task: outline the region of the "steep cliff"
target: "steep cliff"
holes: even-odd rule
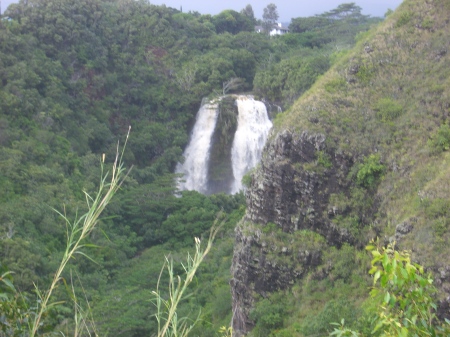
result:
[[[407,0],[375,30],[359,38],[356,48],[338,62],[288,111],[277,116],[271,138],[265,148],[261,164],[254,173],[247,194],[247,213],[236,229],[236,242],[232,267],[233,327],[237,336],[247,333],[259,322],[251,313],[257,302],[275,292],[296,286],[303,287],[313,280],[330,279],[331,288],[340,277],[337,271],[338,260],[331,252],[340,252],[342,247],[355,247],[355,251],[360,250],[369,239],[377,236],[386,242],[395,240],[401,248],[412,249],[414,259],[433,271],[440,289],[441,315],[448,315],[448,300],[450,293],[447,256],[450,252],[448,243],[450,222],[449,160],[450,132],[447,125],[450,108],[450,59],[448,51],[450,44],[450,3],[445,0]],[[287,327],[290,323],[283,322],[276,327]],[[325,305],[327,299],[321,299],[319,307]],[[367,267],[362,262],[361,271]]]

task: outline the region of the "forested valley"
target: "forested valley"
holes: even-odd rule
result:
[[[156,328],[151,292],[156,286],[165,254],[180,262],[193,245],[194,237],[206,236],[221,210],[224,224],[207,259],[199,270],[195,284],[190,289],[193,295],[180,305],[180,315],[202,316],[193,333],[200,336],[216,336],[219,326],[228,326],[232,315],[229,280],[235,227],[246,211],[244,193],[203,195],[194,191],[178,192],[174,172],[176,163],[180,161],[202,99],[222,95],[226,81],[240,78],[240,86],[231,92],[247,93],[288,110],[297,99],[381,19],[363,15],[360,8],[352,4],[344,4],[331,11],[307,18],[293,18],[288,35],[269,37],[266,33],[254,33],[254,26],[260,22],[248,5],[242,11],[226,10],[216,16],[194,12],[184,13],[176,9],[153,5],[146,1],[113,0],[21,0],[9,7],[0,20],[0,275],[6,275],[0,289],[2,307],[0,335],[12,330],[12,336],[26,335],[26,317],[31,314],[37,300],[35,286],[45,290],[60,262],[66,242],[66,224],[57,211],[72,219],[88,210],[84,192],[95,194],[101,175],[101,161],[104,154],[106,168],[111,166],[116,155],[117,143],[123,144],[130,126],[131,130],[123,160],[132,170],[112,202],[103,214],[98,227],[89,237],[86,252],[91,259],[81,255],[71,261],[63,277],[88,302],[100,336],[152,336]],[[62,281],[54,295],[60,302],[47,313],[40,328],[41,334],[61,331],[69,336],[73,328],[72,301]]]

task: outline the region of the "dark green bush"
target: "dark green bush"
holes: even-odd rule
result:
[[[377,113],[377,118],[381,120],[383,122],[388,122],[392,121],[398,117],[403,113],[403,108],[400,104],[389,98],[381,98],[376,104],[374,108],[374,109]]]
[[[412,14],[409,12],[403,12],[400,17],[397,21],[396,26],[397,28],[407,24],[411,19],[412,18]]]
[[[433,153],[439,153],[445,151],[447,151],[450,147],[450,127],[446,124],[442,124],[436,133],[428,142],[429,147],[430,147]]]
[[[347,84],[346,80],[343,78],[337,78],[335,79],[334,79],[324,85],[325,90],[330,93],[334,93],[345,90],[345,88]]]
[[[359,80],[361,82],[365,84],[369,83],[369,82],[372,78],[374,74],[374,66],[364,65],[362,66],[361,66],[356,74],[356,76]]]
[[[332,300],[326,303],[322,310],[317,315],[312,315],[306,319],[301,331],[306,336],[324,336],[328,332],[332,330],[332,326],[329,322],[337,322],[344,318],[346,323],[351,326],[357,321],[358,313],[353,303],[344,298]]]
[[[281,231],[280,227],[278,227],[275,223],[269,222],[264,226],[262,230],[264,234],[267,234],[279,231],[279,230]]]
[[[323,151],[318,151],[317,153],[316,151],[317,165],[326,168],[324,169],[328,169],[332,167],[332,164],[331,159],[329,155]]]
[[[247,188],[250,187],[252,180],[252,176],[253,170],[247,173],[242,177],[242,181],[241,181],[243,186]]]
[[[363,163],[359,164],[358,171],[356,175],[356,180],[358,185],[368,188],[373,186],[378,179],[382,176],[385,170],[385,166],[380,163],[380,154],[372,154],[364,159]]]
[[[250,313],[250,318],[255,321],[256,324],[253,333],[254,336],[267,336],[270,331],[281,327],[283,323],[283,317],[285,309],[283,304],[278,301],[272,301],[267,298],[258,302],[255,307]]]
[[[424,203],[425,207],[425,213],[428,219],[433,219],[444,216],[447,217],[448,214],[450,209],[450,202],[448,199],[436,198],[437,199],[429,200]]]

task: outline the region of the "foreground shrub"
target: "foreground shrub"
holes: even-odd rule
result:
[[[372,332],[367,334],[351,330],[344,326],[345,321],[333,324],[337,326],[329,336],[379,336],[383,337],[434,336],[450,336],[450,325],[448,321],[443,325],[436,317],[436,304],[434,300],[436,292],[431,275],[425,274],[423,266],[411,262],[410,253],[406,251],[399,252],[394,249],[394,243],[380,249],[374,243],[365,248],[370,251],[373,257],[369,273],[373,276],[373,287],[370,293],[371,299],[376,305],[376,310]]]

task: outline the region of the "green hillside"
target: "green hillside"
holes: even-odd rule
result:
[[[251,336],[323,336],[333,329],[329,322],[340,322],[342,317],[352,327],[372,336],[367,313],[374,311],[367,297],[370,278],[367,274],[370,258],[362,248],[373,238],[378,237],[383,245],[396,241],[398,249],[411,249],[413,260],[425,266],[425,270],[433,275],[437,288],[438,314],[448,318],[449,220],[450,205],[449,170],[450,57],[448,52],[450,31],[448,22],[450,3],[445,0],[426,1],[407,0],[377,28],[359,35],[356,47],[341,58],[287,111],[277,116],[273,136],[266,148],[262,165],[255,174],[250,189],[246,220],[239,225],[241,236],[238,240],[248,241],[234,254],[241,264],[246,260],[244,252],[251,251],[246,277],[236,273],[237,281],[253,282],[240,300],[253,298],[254,304],[249,313],[249,326],[255,326]],[[277,274],[283,281],[271,287],[267,280]],[[296,154],[292,148],[303,151]]]
[[[306,318],[321,312],[323,324],[330,322],[324,306],[349,307],[349,316],[365,295],[367,256],[358,249],[373,232],[390,237],[399,222],[414,221],[414,234],[425,238],[405,237],[401,245],[418,245],[418,261],[437,268],[435,256],[446,256],[446,191],[441,181],[450,136],[446,123],[446,23],[440,12],[449,11],[444,2],[431,5],[408,2],[401,11],[392,14],[384,25],[386,40],[377,32],[364,33],[381,19],[363,16],[359,7],[351,3],[309,19],[294,19],[291,34],[273,38],[252,32],[256,19],[248,12],[227,10],[215,16],[181,12],[172,8],[151,5],[148,1],[96,0],[24,0],[10,6],[0,19],[0,275],[7,275],[0,281],[0,334],[26,335],[26,320],[36,311],[35,285],[46,290],[63,254],[66,238],[65,222],[54,209],[71,219],[87,210],[84,192],[95,193],[99,182],[101,157],[105,156],[106,169],[111,169],[118,141],[123,144],[129,125],[132,129],[124,157],[125,165],[134,168],[86,243],[98,247],[85,250],[94,261],[80,257],[72,260],[63,276],[67,283],[77,275],[73,288],[88,300],[100,336],[147,336],[155,333],[154,305],[149,301],[166,254],[180,262],[193,245],[193,236],[205,236],[221,210],[227,219],[212,252],[199,271],[191,296],[180,306],[180,315],[196,316],[201,308],[201,320],[193,334],[215,337],[220,326],[228,325],[233,314],[229,282],[234,242],[234,228],[245,213],[245,194],[204,196],[196,192],[183,192],[177,197],[173,171],[185,148],[201,99],[222,94],[225,81],[240,77],[241,86],[234,91],[252,94],[289,110],[275,117],[276,130],[308,130],[327,134],[327,146],[306,169],[326,175],[333,152],[354,158],[355,168],[347,178],[353,192],[334,195],[332,201],[349,211],[336,218],[337,225],[348,229],[355,238],[353,245],[332,246],[317,232],[299,232],[294,246],[306,243],[309,250],[323,250],[323,262],[314,273],[323,282],[294,284],[287,306],[266,305],[285,295],[265,293],[251,319],[274,315],[277,319],[267,326],[272,330],[286,329],[288,335],[316,329],[304,326]],[[55,300],[61,300],[44,318],[39,335],[60,331],[69,336],[73,331],[73,302],[63,282],[55,291]],[[265,233],[277,244],[291,241],[290,237],[270,223]],[[365,174],[358,164],[374,166],[375,174]],[[296,262],[271,254],[275,260],[292,265]],[[328,259],[334,267],[330,278],[319,277],[328,274]],[[359,41],[356,51],[350,51],[356,35]],[[414,55],[424,63],[419,67],[413,59]],[[441,245],[429,245],[437,238],[441,239]],[[423,6],[421,13],[413,6]],[[13,281],[16,291],[8,286]]]
[[[400,242],[405,247],[413,247],[419,261],[437,270],[445,265],[446,247],[446,221],[449,196],[447,187],[448,169],[448,144],[450,140],[448,131],[449,97],[449,57],[447,53],[449,28],[444,13],[448,13],[450,6],[446,1],[435,1],[431,4],[421,1],[406,1],[379,28],[361,36],[355,50],[343,58],[315,84],[313,88],[296,103],[291,110],[279,116],[276,121],[277,129],[309,130],[326,134],[326,150],[355,158],[355,168],[348,178],[374,196],[379,204],[375,216],[370,220],[372,229],[376,230],[378,235],[388,238],[395,234],[395,226],[403,222],[412,222],[415,229]],[[372,173],[376,179],[369,181],[370,172],[365,179],[360,177],[361,168],[369,163],[370,156],[376,156],[384,167],[378,174],[375,168]]]

